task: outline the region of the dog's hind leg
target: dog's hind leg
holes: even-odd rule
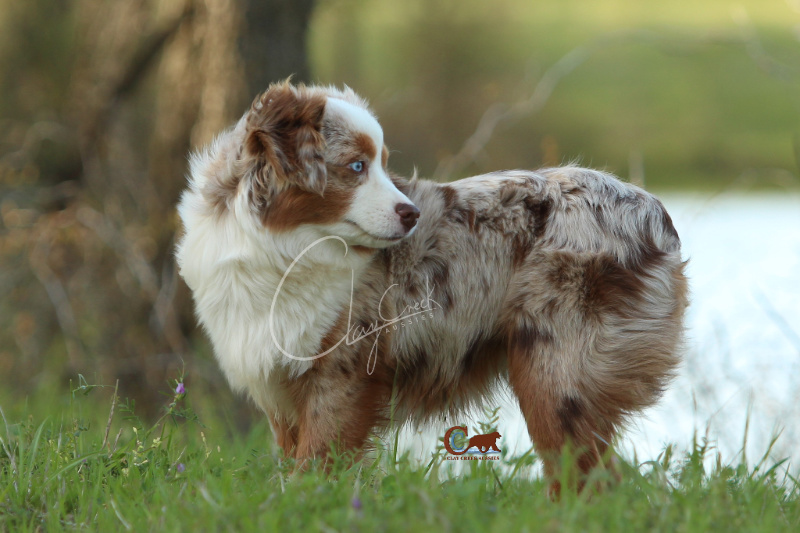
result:
[[[567,481],[570,488],[581,490],[590,471],[601,464],[607,453],[617,425],[621,419],[622,411],[605,406],[606,413],[599,412],[592,400],[582,389],[579,383],[579,369],[571,366],[579,363],[579,357],[566,353],[567,347],[562,344],[550,333],[531,324],[523,324],[510,333],[509,358],[509,382],[518,399],[521,410],[525,418],[530,436],[538,453],[543,459],[545,476],[549,479],[551,496],[556,498],[560,495],[562,473],[561,468],[562,454],[567,446],[574,457],[574,476]]]
[[[669,382],[680,359],[679,350],[682,333],[682,318],[686,303],[686,281],[680,259],[651,248],[643,248],[637,261],[627,268],[610,255],[554,252],[531,258],[530,269],[523,273],[511,288],[510,314],[504,319],[507,325],[509,380],[517,396],[533,442],[545,462],[545,473],[557,482],[560,450],[569,443],[573,448],[579,477],[573,484],[581,489],[581,478],[607,458],[609,445],[627,415],[638,412],[654,403]],[[561,486],[555,481],[551,487],[557,493]]]

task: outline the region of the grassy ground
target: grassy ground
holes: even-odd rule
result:
[[[55,403],[47,417],[40,406],[16,405],[5,410],[0,435],[0,531],[79,529],[153,531],[342,531],[689,531],[724,530],[795,531],[800,524],[800,485],[776,464],[761,463],[754,467],[710,461],[712,450],[696,442],[689,453],[677,457],[669,447],[654,460],[636,465],[622,462],[624,481],[592,499],[568,493],[556,504],[547,499],[545,481],[525,475],[536,461],[532,454],[503,458],[504,466],[481,461],[459,475],[445,470],[448,463],[436,455],[427,466],[415,466],[405,457],[394,457],[390,447],[379,446],[376,460],[348,468],[345,461],[336,464],[329,476],[317,468],[292,476],[292,463],[281,459],[264,424],[242,435],[226,429],[224,421],[199,421],[186,406],[192,394],[173,394],[165,399],[165,416],[153,426],[142,425],[127,402],[116,402],[112,421],[108,421],[113,389],[96,389],[81,382],[64,406]],[[598,479],[609,478],[605,472],[597,472]]]

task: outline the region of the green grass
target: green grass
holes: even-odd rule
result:
[[[63,406],[51,401],[28,405],[14,405],[4,412],[0,428],[0,531],[115,530],[152,531],[543,531],[686,531],[727,530],[794,531],[800,524],[800,503],[798,482],[783,472],[783,463],[723,464],[706,443],[696,442],[682,456],[669,447],[657,458],[637,465],[622,461],[623,481],[598,495],[567,493],[555,504],[547,498],[545,481],[529,475],[537,460],[533,454],[503,458],[502,465],[481,462],[458,474],[446,469],[450,463],[436,453],[428,465],[416,465],[406,456],[398,458],[378,441],[377,458],[348,467],[348,461],[339,458],[328,475],[318,467],[293,475],[291,462],[280,457],[263,422],[244,434],[230,431],[223,420],[199,421],[185,405],[192,398],[174,394],[165,399],[165,414],[156,424],[144,426],[125,402],[116,402],[112,421],[107,423],[114,389],[95,389],[82,381]],[[604,471],[594,473],[600,481],[610,478]]]

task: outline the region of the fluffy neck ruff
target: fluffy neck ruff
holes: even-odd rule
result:
[[[255,384],[270,381],[271,374],[297,376],[306,372],[319,352],[322,339],[350,304],[353,278],[357,279],[369,263],[371,255],[349,248],[341,239],[328,236],[321,229],[311,226],[298,228],[288,233],[271,233],[259,226],[247,203],[246,194],[239,193],[232,209],[221,213],[208,210],[202,191],[202,184],[194,183],[184,195],[179,207],[187,231],[178,247],[177,257],[181,272],[193,292],[199,320],[213,342],[216,356],[233,389],[247,392],[272,390]],[[263,392],[268,396],[253,399],[260,408],[267,408],[279,401],[272,392]]]

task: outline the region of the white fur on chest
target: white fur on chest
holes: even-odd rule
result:
[[[280,402],[280,390],[275,390],[275,375],[297,376],[308,370],[324,336],[334,325],[342,309],[350,304],[352,274],[358,275],[366,263],[351,252],[346,254],[345,246],[335,239],[325,240],[307,250],[321,235],[312,229],[296,230],[285,236],[275,236],[258,230],[250,234],[237,218],[250,215],[240,210],[245,204],[237,205],[238,214],[206,215],[194,208],[200,200],[197,192],[190,190],[185,195],[179,208],[187,231],[178,248],[177,258],[183,275],[193,292],[198,318],[211,339],[221,368],[233,389],[248,393],[260,408],[272,411]],[[282,279],[294,260],[300,257],[281,285]]]

